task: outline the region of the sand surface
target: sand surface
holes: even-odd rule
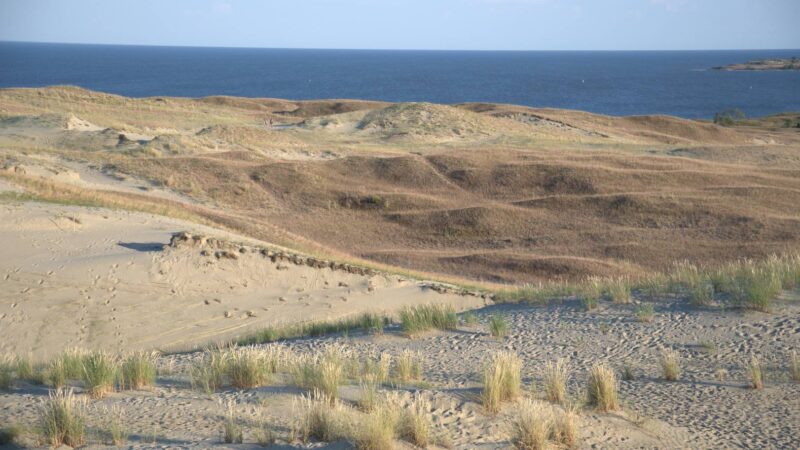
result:
[[[341,318],[365,312],[393,313],[404,305],[439,302],[451,303],[459,309],[482,306],[484,299],[443,294],[425,288],[423,284],[396,276],[364,276],[286,263],[274,263],[259,254],[240,254],[236,260],[201,255],[201,248],[165,248],[174,232],[192,231],[241,242],[255,241],[186,222],[140,213],[36,203],[0,203],[0,246],[3,250],[0,274],[0,352],[32,353],[45,358],[69,347],[116,350],[188,348],[234,338],[270,325]]]

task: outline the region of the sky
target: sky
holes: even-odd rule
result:
[[[800,49],[800,0],[0,0],[0,41],[15,41],[156,45],[288,48],[493,50],[690,50],[715,49]]]

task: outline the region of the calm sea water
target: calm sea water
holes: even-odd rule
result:
[[[668,114],[690,118],[709,118],[717,111],[737,107],[751,117],[783,111],[800,111],[800,71],[750,72],[710,71],[710,67],[761,58],[800,56],[800,50],[661,52],[482,52],[253,49],[78,45],[62,44],[0,43],[0,87],[35,87],[64,83],[133,97],[156,96],[178,96],[197,97],[215,95],[301,99],[345,98],[452,103],[471,101],[496,102],[533,106],[577,109],[613,115]]]

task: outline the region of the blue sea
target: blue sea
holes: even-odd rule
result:
[[[800,71],[730,72],[707,70],[711,67],[762,58],[800,56],[800,50],[702,51],[539,52],[320,50],[121,46],[0,42],[0,87],[32,87],[67,84],[134,97],[159,96],[200,97],[214,95],[300,99],[342,98],[447,103],[472,102],[496,102],[541,107],[568,108],[613,115],[666,114],[690,118],[707,118],[724,109],[739,108],[751,117],[786,111],[800,111]]]

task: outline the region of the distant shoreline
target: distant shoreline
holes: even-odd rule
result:
[[[796,57],[790,58],[776,58],[753,60],[743,63],[739,63],[713,67],[712,70],[729,71],[772,71],[795,70],[800,70],[800,58]]]

